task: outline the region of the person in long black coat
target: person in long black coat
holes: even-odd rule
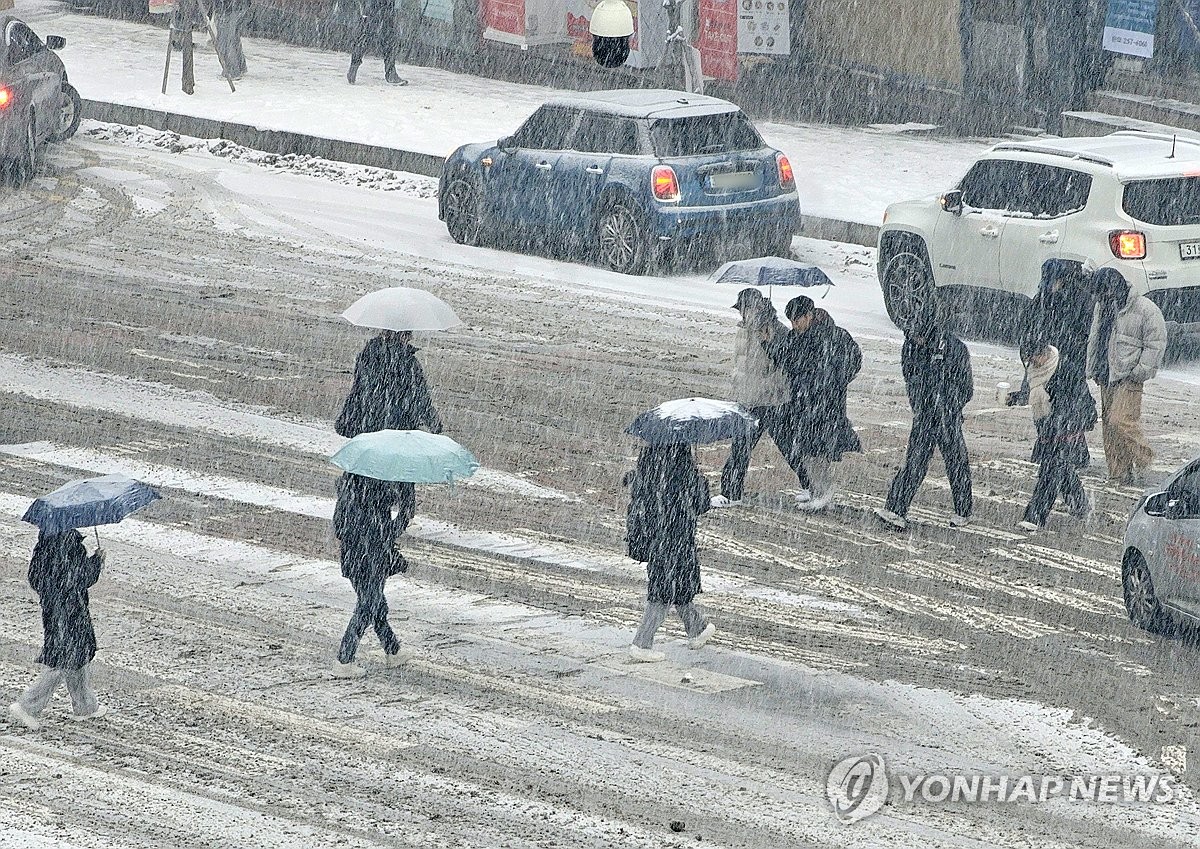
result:
[[[358,7],[359,18],[351,49],[351,60],[347,78],[350,84],[355,84],[358,70],[368,50],[376,48],[384,62],[386,82],[395,85],[407,85],[407,81],[398,76],[395,66],[398,43],[396,32],[394,4],[391,0],[359,0]]]
[[[913,417],[904,464],[892,481],[884,509],[875,511],[880,519],[898,529],[907,527],[906,514],[918,488],[926,475],[935,447],[941,452],[947,471],[955,512],[950,522],[952,527],[961,527],[969,522],[973,506],[970,465],[963,429],[963,409],[973,395],[973,380],[969,352],[962,340],[932,322],[908,331],[902,350],[901,364]]]
[[[407,570],[407,563],[395,547],[396,539],[411,519],[411,512],[400,511],[398,516],[393,516],[393,506],[396,500],[395,484],[345,472],[339,479],[333,524],[335,534],[341,543],[341,573],[349,581],[357,596],[357,604],[340,645],[335,675],[342,678],[357,678],[367,673],[354,663],[360,640],[368,628],[373,627],[380,640],[390,667],[399,664],[400,644],[388,621],[388,608],[385,592],[386,581],[391,575]]]
[[[1086,367],[1087,347],[1095,300],[1089,275],[1084,272],[1080,263],[1059,259],[1050,259],[1043,263],[1039,289],[1024,313],[1019,345],[1025,348],[1043,339],[1058,350],[1059,358],[1059,369],[1084,375]],[[1006,400],[1009,406],[1028,404],[1029,382],[1027,374],[1021,388],[1010,394]]]
[[[708,484],[695,465],[692,447],[686,444],[642,447],[635,470],[625,477],[631,491],[627,514],[627,540],[629,557],[647,564],[647,599],[644,615],[630,648],[630,657],[636,661],[649,662],[664,660],[665,655],[652,649],[654,636],[673,605],[683,623],[691,648],[699,650],[717,631],[694,603],[695,596],[701,592],[700,566],[696,548],[697,517],[711,508]]]
[[[1063,369],[1056,349],[1043,339],[1026,343],[1021,357],[1030,363],[1030,405],[1034,415],[1037,438],[1031,457],[1039,466],[1038,479],[1019,527],[1032,532],[1044,526],[1056,499],[1061,495],[1072,516],[1083,520],[1091,513],[1092,506],[1076,470],[1088,463],[1086,432],[1094,428],[1098,418],[1095,401],[1083,376],[1072,369]]]
[[[861,444],[847,416],[847,395],[849,385],[862,367],[861,349],[847,331],[837,326],[825,310],[816,308],[811,298],[800,296],[790,300],[784,311],[793,326],[787,334],[763,334],[768,353],[788,377],[792,396],[786,410],[791,420],[792,449],[809,478],[811,499],[796,502],[799,509],[811,512],[823,510],[831,503],[833,495],[832,463],[840,461],[844,453],[862,451]]]
[[[40,727],[39,717],[60,685],[65,684],[71,698],[75,720],[101,717],[108,711],[99,705],[90,683],[90,665],[96,653],[97,642],[90,614],[88,589],[98,581],[105,556],[100,548],[89,557],[80,532],[73,529],[58,533],[41,533],[33,551],[28,573],[29,584],[39,597],[43,626],[43,648],[36,661],[48,667],[9,710],[11,718],[35,731]]]

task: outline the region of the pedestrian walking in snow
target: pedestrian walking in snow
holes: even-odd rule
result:
[[[96,638],[90,615],[88,589],[98,581],[105,556],[99,548],[89,556],[79,531],[72,529],[58,533],[41,533],[33,551],[28,574],[28,582],[39,598],[43,627],[43,648],[36,661],[46,667],[39,677],[9,709],[10,717],[30,729],[37,730],[41,725],[40,716],[61,683],[65,684],[72,702],[74,720],[83,720],[103,717],[108,710],[100,705],[90,683],[90,665],[96,653]]]
[[[1043,263],[1038,291],[1025,312],[1019,343],[1021,347],[1044,339],[1059,351],[1059,368],[1083,375],[1085,370],[1087,345],[1094,304],[1090,276],[1079,263],[1060,259],[1051,259]],[[1029,387],[1027,375],[1020,390],[1009,394],[1007,401],[1009,406],[1027,404]]]
[[[630,486],[630,500],[627,515],[627,540],[629,557],[647,564],[647,599],[643,617],[629,650],[630,657],[636,662],[658,662],[666,657],[653,649],[654,636],[673,605],[682,621],[692,649],[702,648],[717,631],[693,601],[702,590],[696,540],[697,517],[710,508],[709,486],[696,466],[692,446],[685,444],[648,445],[641,449],[635,470],[626,476],[626,484]]]
[[[740,502],[752,452],[764,433],[768,433],[789,465],[798,476],[802,498],[808,500],[809,482],[802,466],[792,453],[792,439],[786,407],[790,395],[788,379],[766,352],[762,336],[768,334],[772,337],[786,333],[788,329],[778,318],[772,305],[757,289],[747,288],[739,292],[733,308],[739,310],[742,318],[735,337],[733,384],[731,399],[746,408],[758,421],[758,426],[747,436],[734,438],[730,456],[724,466],[721,479],[721,494],[712,498],[711,507],[723,508]]]
[[[250,0],[212,0],[213,25],[216,37],[215,48],[220,57],[224,70],[223,74],[236,81],[242,78],[247,70],[246,61],[242,46],[240,30],[250,10]]]
[[[358,70],[368,50],[375,48],[384,61],[386,82],[395,85],[408,85],[407,80],[399,77],[395,67],[395,55],[398,47],[395,22],[395,12],[393,0],[359,0],[358,10],[359,16],[358,26],[353,40],[350,66],[346,77],[350,84],[355,84]]]
[[[768,353],[789,379],[791,395],[787,410],[793,443],[793,455],[809,478],[811,498],[797,498],[797,508],[809,512],[821,511],[831,503],[833,496],[832,464],[841,460],[843,453],[861,451],[861,444],[847,416],[847,394],[849,385],[861,368],[861,349],[846,330],[837,326],[825,310],[816,308],[811,298],[800,295],[787,303],[785,313],[792,326],[791,332],[773,336],[762,334]]]
[[[904,464],[892,481],[884,508],[875,511],[882,521],[900,530],[907,528],[907,511],[926,473],[935,448],[941,452],[949,480],[955,514],[949,522],[952,527],[966,526],[972,514],[972,487],[968,453],[963,432],[963,409],[973,394],[973,380],[969,353],[964,343],[935,321],[909,328],[902,348],[901,365],[912,412],[912,423]]]
[[[181,88],[184,93],[190,95],[194,93],[195,78],[194,71],[194,57],[193,26],[203,20],[197,0],[179,0],[174,10],[170,24],[171,44],[180,49],[182,65]],[[166,84],[164,77],[164,89]]]
[[[1076,471],[1088,462],[1086,432],[1093,429],[1097,419],[1095,403],[1082,376],[1073,370],[1063,368],[1058,350],[1044,340],[1034,340],[1023,345],[1021,356],[1027,362],[1030,387],[1029,402],[1037,430],[1037,438],[1031,459],[1039,465],[1039,473],[1031,499],[1018,526],[1032,532],[1044,526],[1056,499],[1061,496],[1072,516],[1083,519],[1090,514],[1092,507]]]
[[[335,424],[335,430],[340,435],[351,438],[360,434],[386,429],[405,430],[426,429],[434,433],[442,433],[442,421],[435,408],[422,367],[416,357],[417,349],[411,345],[411,332],[385,330],[367,342],[356,360],[353,384]]]
[[[358,678],[366,675],[366,670],[355,663],[359,643],[368,628],[373,627],[381,642],[389,668],[400,664],[400,644],[388,621],[388,608],[385,592],[386,581],[391,576],[407,569],[407,563],[394,545],[412,517],[412,511],[402,507],[398,517],[393,512],[397,496],[396,484],[345,472],[339,479],[333,524],[335,534],[341,543],[341,570],[357,594],[357,604],[340,645],[334,676],[340,678]]]
[[[1129,284],[1119,271],[1113,268],[1101,268],[1093,277],[1097,300],[1087,348],[1087,376],[1100,386],[1102,410],[1102,433],[1109,478],[1134,486],[1153,459],[1153,452],[1144,435],[1140,423],[1144,383],[1155,376],[1165,352],[1167,338],[1164,318],[1158,307],[1144,296],[1132,294]]]

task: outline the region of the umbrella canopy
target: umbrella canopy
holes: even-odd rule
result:
[[[445,483],[472,476],[479,467],[479,463],[469,451],[450,438],[418,430],[383,430],[358,435],[346,443],[331,459],[331,463],[348,472],[385,481],[420,483]]]
[[[108,475],[102,477],[72,481],[56,490],[33,501],[22,519],[50,533],[59,533],[69,529],[117,523],[161,497],[154,489],[145,484],[122,475]]]
[[[738,404],[703,398],[691,398],[665,402],[654,409],[641,413],[625,431],[654,445],[678,444],[704,444],[747,435],[757,425],[757,420]]]
[[[399,331],[439,331],[462,327],[463,323],[449,305],[432,294],[423,290],[405,287],[392,287],[370,293],[360,298],[341,315],[344,319],[357,326],[376,329]]]
[[[712,278],[717,283],[737,284],[744,286],[794,286],[809,287],[821,285],[833,286],[831,279],[818,267],[776,257],[765,257],[726,263],[715,272]]]

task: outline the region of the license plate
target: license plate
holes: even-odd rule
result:
[[[710,184],[712,188],[726,190],[748,189],[757,188],[759,183],[757,173],[749,170],[749,172],[741,172],[714,174],[710,177]]]
[[[1180,258],[1183,260],[1196,259],[1200,259],[1200,242],[1185,242],[1179,244]]]

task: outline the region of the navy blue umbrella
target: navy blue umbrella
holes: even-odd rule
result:
[[[749,434],[758,421],[738,404],[703,398],[690,398],[666,402],[637,416],[626,432],[653,445],[682,444],[706,444]]]
[[[730,283],[745,286],[796,286],[805,287],[834,285],[831,280],[818,266],[800,263],[787,259],[772,257],[728,262],[715,272],[712,279],[719,283]]]
[[[145,484],[123,475],[108,475],[102,477],[73,481],[33,501],[22,519],[49,533],[59,533],[70,529],[117,523],[161,497],[154,489]]]

